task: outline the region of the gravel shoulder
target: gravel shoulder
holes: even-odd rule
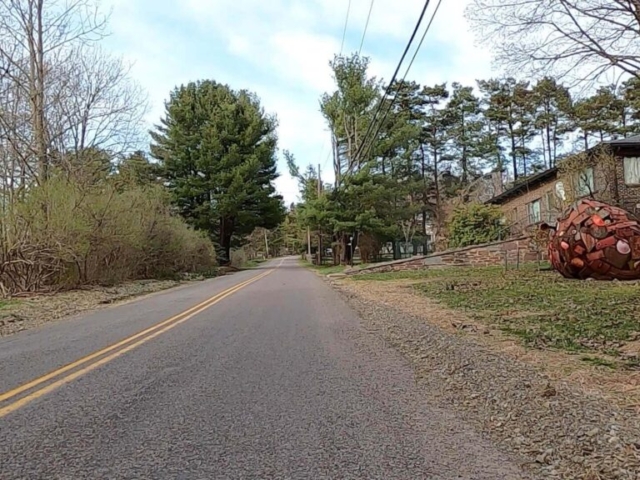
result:
[[[615,378],[615,374],[575,364],[567,354],[527,349],[480,324],[475,323],[462,313],[445,308],[415,293],[406,283],[397,284],[334,279],[329,281],[361,316],[364,328],[377,334],[402,354],[414,368],[418,381],[429,400],[442,407],[450,409],[483,432],[503,450],[528,459],[527,469],[545,478],[594,480],[605,479],[640,480],[640,419],[634,377]]]

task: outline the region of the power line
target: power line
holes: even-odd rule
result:
[[[358,53],[360,56],[361,50],[362,52],[363,45],[367,31],[371,15],[375,0],[371,0],[370,6],[368,14],[363,33]]]
[[[412,66],[423,43],[427,34],[442,3],[442,0],[438,0],[436,7],[424,32],[419,43],[405,72],[400,84],[403,84]],[[380,121],[371,141],[365,151],[367,155],[370,151],[374,142],[382,127],[400,92],[396,90],[394,97],[390,102],[383,116],[381,121]]]
[[[377,115],[379,114],[385,99],[389,94],[404,60],[418,31],[431,0],[426,0],[418,20],[406,47],[391,79],[383,95],[378,104],[375,112],[364,136],[363,139],[354,156],[354,160],[358,159],[362,151],[367,138],[371,134]]]
[[[348,5],[343,34],[340,52],[341,55],[344,47],[344,46],[346,35],[349,18],[351,6],[351,0],[349,0]]]

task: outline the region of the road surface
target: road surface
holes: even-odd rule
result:
[[[356,314],[314,273],[299,266],[296,259],[274,260],[260,268],[149,296],[139,300],[0,339],[0,457],[0,479],[474,479],[523,479],[517,467],[453,414],[430,405],[415,383],[412,370],[400,356],[372,333],[361,330]]]

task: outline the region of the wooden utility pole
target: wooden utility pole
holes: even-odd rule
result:
[[[267,229],[264,229],[264,236],[266,252],[266,258],[269,258],[269,247],[267,233]]]
[[[322,239],[321,228],[319,224],[318,229],[318,259],[317,264],[320,265],[322,264],[323,256],[323,250]],[[317,193],[318,199],[321,197],[322,191],[321,166],[322,165],[318,164],[318,174],[317,189]]]

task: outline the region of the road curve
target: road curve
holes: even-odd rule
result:
[[[11,395],[0,403],[0,479],[321,479],[523,479],[519,467],[451,413],[430,405],[416,386],[412,370],[399,355],[372,333],[361,330],[357,316],[316,274],[298,266],[296,258],[272,261],[262,268],[153,295],[140,300],[0,339],[0,394]],[[21,392],[19,387],[52,371],[58,372]]]

